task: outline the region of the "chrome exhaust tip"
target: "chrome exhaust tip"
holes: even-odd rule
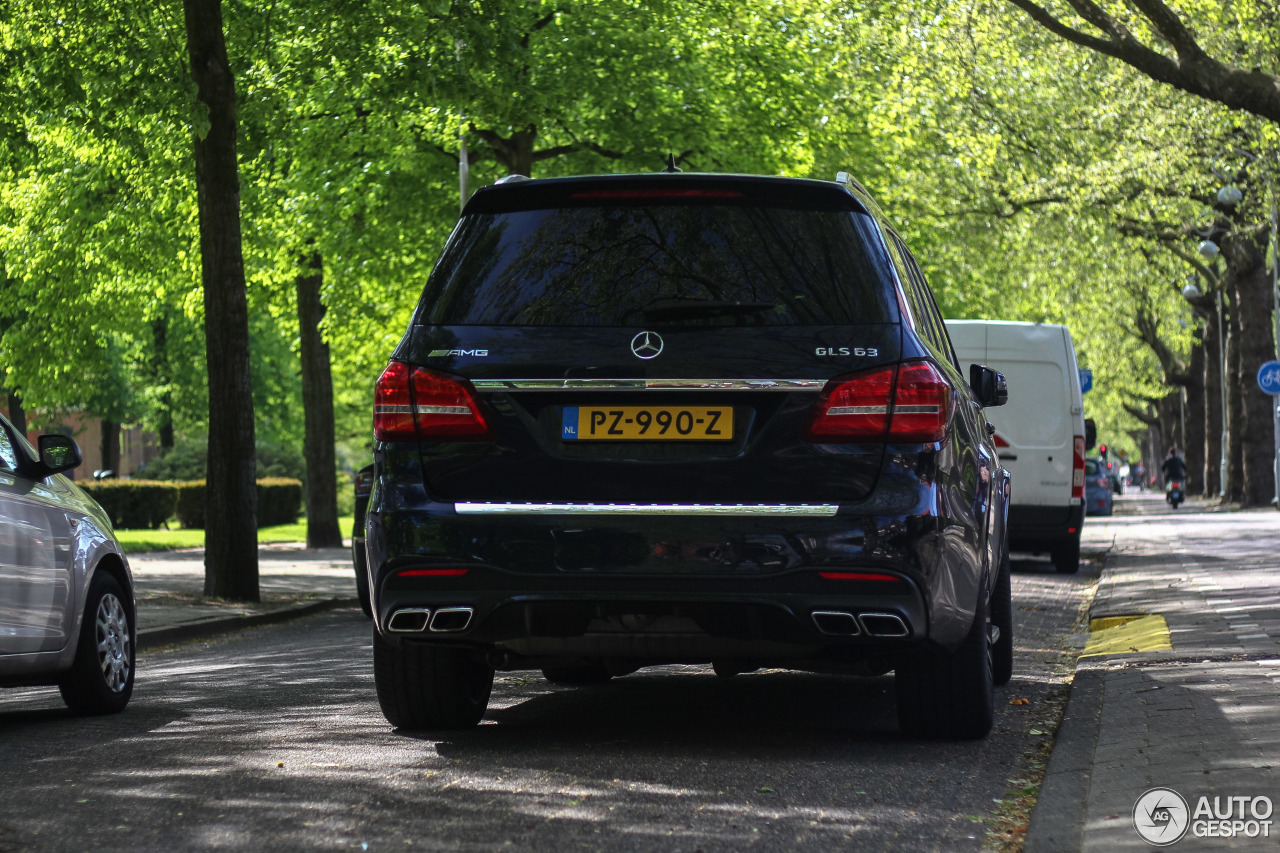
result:
[[[863,629],[869,636],[883,638],[901,638],[910,636],[910,629],[899,615],[891,613],[863,613],[858,617]]]
[[[427,629],[431,614],[431,610],[424,608],[406,608],[395,611],[388,621],[387,628],[390,632],[403,633],[418,633]]]
[[[439,633],[464,631],[468,627],[474,612],[472,607],[450,607],[437,609],[430,619],[429,631]]]
[[[852,613],[840,611],[815,611],[810,615],[819,632],[829,635],[842,636],[858,636],[861,632],[857,620]]]

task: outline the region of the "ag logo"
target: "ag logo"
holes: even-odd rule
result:
[[[631,351],[639,358],[646,360],[654,358],[662,352],[664,344],[663,339],[656,333],[645,331],[636,335],[631,342]]]
[[[1133,823],[1139,835],[1150,844],[1157,846],[1166,846],[1176,843],[1186,834],[1189,824],[1189,808],[1184,798],[1173,789],[1159,787],[1148,790],[1138,798],[1133,811]]]

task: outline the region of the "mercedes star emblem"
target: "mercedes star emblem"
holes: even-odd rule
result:
[[[646,331],[638,334],[631,341],[632,352],[639,358],[647,360],[657,356],[663,351],[663,339],[656,333]]]

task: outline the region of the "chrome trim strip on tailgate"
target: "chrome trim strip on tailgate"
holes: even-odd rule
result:
[[[593,378],[589,379],[563,378],[559,379],[474,379],[471,384],[479,391],[561,391],[565,390],[586,391],[703,390],[728,390],[773,391],[822,390],[827,380],[817,379],[685,379],[681,378],[619,379]]]
[[[562,503],[492,503],[460,502],[455,504],[455,511],[461,514],[521,515],[687,515],[710,516],[794,516],[827,517],[837,515],[838,505],[776,504],[584,504]]]

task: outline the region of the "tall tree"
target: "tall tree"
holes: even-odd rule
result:
[[[338,523],[335,477],[335,445],[332,383],[329,345],[324,341],[322,325],[325,309],[322,301],[323,265],[321,256],[313,251],[301,259],[296,285],[300,340],[302,392],[305,421],[304,453],[307,470],[306,494],[307,528],[307,548],[342,547],[343,539]]]
[[[206,518],[205,595],[255,602],[260,599],[257,556],[254,411],[251,381],[247,298],[241,243],[239,178],[236,148],[237,123],[234,77],[228,60],[220,0],[183,0],[189,59],[199,101],[207,111],[207,124],[197,128],[194,138],[209,387],[209,462],[206,480]]]
[[[1160,0],[1128,0],[1105,7],[1090,0],[1066,0],[1079,22],[1074,27],[1034,0],[1008,0],[1048,31],[1076,45],[1118,59],[1148,77],[1197,96],[1280,123],[1280,77],[1275,74],[1278,14],[1275,4],[1264,0],[1248,0],[1228,5],[1202,4],[1200,19],[1189,22]],[[1225,33],[1228,43],[1219,45],[1227,56],[1258,59],[1259,65],[1244,68],[1212,57],[1202,46],[1195,32],[1203,27],[1220,40]],[[1247,43],[1240,43],[1231,36],[1247,36]],[[1263,61],[1272,66],[1272,73],[1262,69]]]

